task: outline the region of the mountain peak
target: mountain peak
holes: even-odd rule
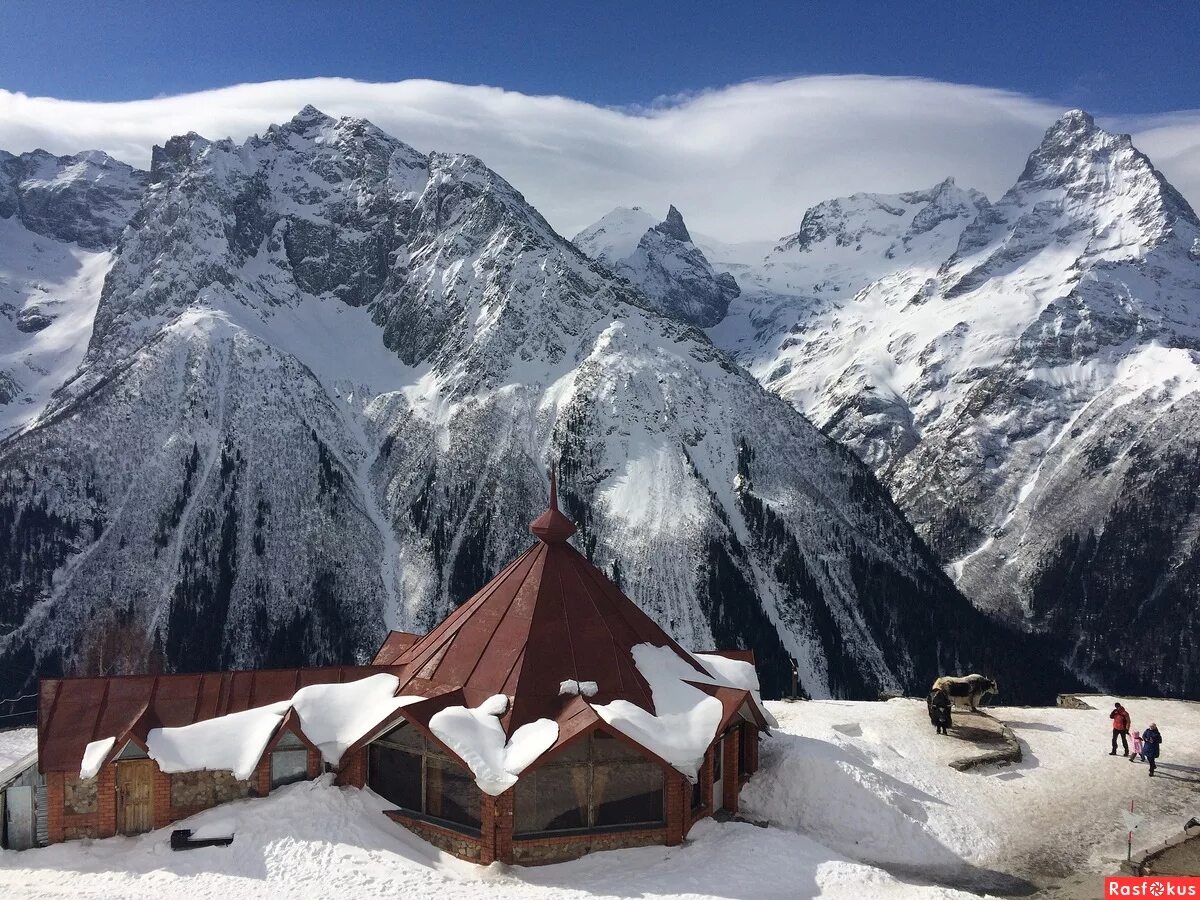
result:
[[[306,126],[317,123],[326,124],[330,124],[335,121],[332,117],[326,114],[312,104],[306,104],[290,121],[291,123],[302,124]]]
[[[657,225],[654,230],[665,236],[683,243],[691,243],[692,239],[681,214],[674,205],[671,205],[664,221]]]

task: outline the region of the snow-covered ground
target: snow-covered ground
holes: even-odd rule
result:
[[[232,847],[172,853],[164,830],[139,837],[67,844],[23,853],[0,853],[0,893],[6,897],[236,898],[434,896],[453,898],[711,897],[732,898],[816,897],[965,898],[975,892],[1023,893],[1073,875],[1114,871],[1124,855],[1124,811],[1132,798],[1146,818],[1135,834],[1135,850],[1157,844],[1200,809],[1200,705],[1173,701],[1127,700],[1136,728],[1157,721],[1165,736],[1160,778],[1148,780],[1145,765],[1107,756],[1109,699],[1099,697],[1096,710],[998,708],[992,712],[1012,727],[1027,752],[1022,764],[960,773],[945,764],[965,751],[963,742],[934,735],[919,701],[877,703],[821,702],[768,704],[781,726],[763,746],[762,769],[742,794],[744,816],[770,821],[766,829],[745,823],[701,822],[682,848],[656,847],[596,854],[570,863],[539,868],[475,867],[444,855],[378,814],[385,803],[370,792],[333,788],[327,780],[287,787],[271,797],[218,807],[189,820],[193,829],[238,833]]]

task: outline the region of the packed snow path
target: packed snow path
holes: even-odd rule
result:
[[[1135,850],[1155,845],[1200,809],[1200,704],[1126,699],[1137,728],[1156,720],[1165,735],[1160,778],[1148,779],[1144,765],[1108,756],[1110,698],[1095,698],[1096,710],[996,708],[990,711],[1013,729],[1026,752],[1022,763],[961,773],[947,764],[964,753],[964,741],[935,735],[920,701],[768,703],[781,725],[763,747],[762,769],[742,794],[744,817],[769,821],[765,830],[743,822],[701,822],[683,847],[615,851],[545,868],[478,867],[449,858],[379,815],[385,803],[368,791],[334,788],[326,780],[287,787],[269,798],[225,805],[188,820],[198,834],[237,832],[233,846],[171,853],[166,830],[138,837],[66,844],[24,853],[0,852],[0,896],[9,897],[256,898],[439,896],[449,898],[707,897],[746,900],[762,898],[968,898],[967,890],[1003,895],[1030,892],[1040,886],[1088,897],[1102,872],[1114,872],[1125,853],[1122,812],[1132,797],[1146,817],[1135,838]]]

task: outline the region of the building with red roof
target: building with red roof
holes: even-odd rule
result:
[[[448,852],[472,861],[535,864],[568,859],[598,849],[681,842],[694,822],[721,810],[736,811],[739,788],[757,768],[759,735],[772,723],[760,700],[750,651],[691,653],[680,646],[569,542],[576,526],[558,509],[553,475],[549,508],[531,524],[535,543],[425,636],[391,632],[369,666],[147,676],[45,679],[39,688],[38,763],[46,783],[48,841],[148,831],[227,800],[263,795],[290,782],[333,771],[338,784],[370,788],[394,806],[386,815]]]

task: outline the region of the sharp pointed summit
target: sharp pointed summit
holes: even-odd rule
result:
[[[655,230],[666,237],[682,243],[691,243],[692,239],[682,216],[675,206],[671,205],[664,221],[656,226]]]

